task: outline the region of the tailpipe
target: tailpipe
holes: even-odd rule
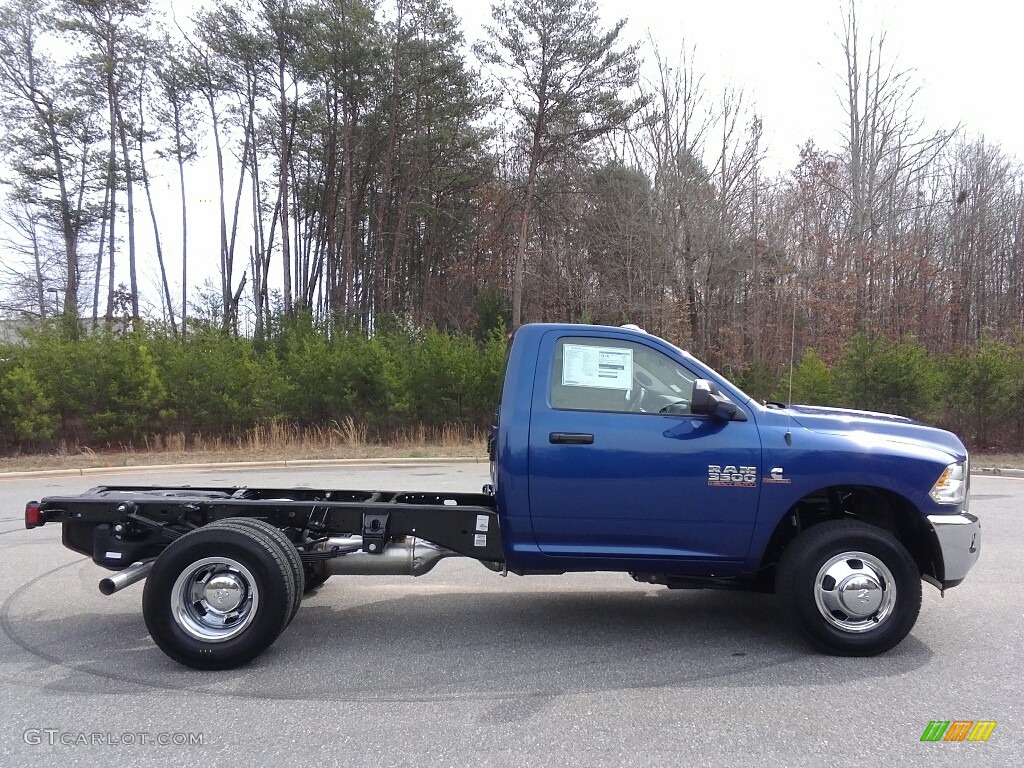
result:
[[[426,574],[443,558],[460,555],[454,551],[416,537],[407,537],[389,543],[380,554],[367,553],[361,550],[355,551],[326,560],[326,566],[331,575],[403,575],[420,576]],[[333,537],[319,543],[312,552],[330,552],[333,548],[350,549],[362,546],[362,537],[357,536]]]
[[[120,571],[102,579],[99,583],[99,591],[105,595],[110,595],[147,577],[151,570],[155,561],[151,559],[144,561],[137,561]]]

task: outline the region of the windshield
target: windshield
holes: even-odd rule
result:
[[[741,396],[743,401],[750,401],[751,397],[741,389],[730,379],[721,374],[706,363],[700,360],[690,353],[660,337],[656,337],[672,348],[685,360],[692,361],[697,363],[705,368],[720,379],[728,382],[733,389]]]

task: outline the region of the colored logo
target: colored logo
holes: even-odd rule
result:
[[[919,740],[927,742],[947,741],[951,742],[976,741],[987,741],[997,725],[997,721],[984,721],[930,721]]]
[[[767,484],[787,484],[791,483],[791,479],[784,476],[784,469],[781,467],[776,467],[771,469],[769,477],[763,478],[763,482]]]

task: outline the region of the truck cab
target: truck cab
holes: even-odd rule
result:
[[[968,451],[954,434],[899,416],[844,409],[759,403],[689,353],[638,329],[537,323],[519,328],[512,343],[493,440],[492,473],[497,503],[506,531],[507,568],[523,574],[591,570],[626,570],[640,580],[672,586],[721,586],[776,591],[785,557],[796,540],[822,524],[815,537],[841,523],[895,540],[916,575],[944,590],[960,583],[980,552],[980,523],[968,512]],[[881,592],[896,579],[862,563],[849,567],[849,584],[838,597],[818,595],[820,602],[839,604],[845,592]],[[817,614],[850,624],[834,615],[854,611],[824,606]],[[865,634],[877,617],[870,612],[861,622]],[[836,574],[821,576],[828,584]]]

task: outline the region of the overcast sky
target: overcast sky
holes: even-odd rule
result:
[[[650,34],[664,54],[674,59],[683,44],[696,49],[695,64],[709,88],[740,87],[755,102],[764,121],[770,165],[778,171],[795,167],[798,147],[812,136],[821,147],[837,147],[843,117],[835,93],[844,62],[837,34],[841,33],[845,0],[598,0],[606,22],[629,18],[624,34],[631,40],[643,40]],[[886,45],[901,69],[913,69],[923,89],[918,100],[920,115],[933,130],[961,125],[969,134],[983,134],[1019,159],[1024,159],[1024,128],[1021,124],[1024,63],[1020,40],[1024,27],[1024,6],[1015,2],[987,0],[953,3],[948,0],[869,0],[856,5],[863,34],[885,27]],[[478,0],[450,0],[471,43],[490,20],[489,3]]]

